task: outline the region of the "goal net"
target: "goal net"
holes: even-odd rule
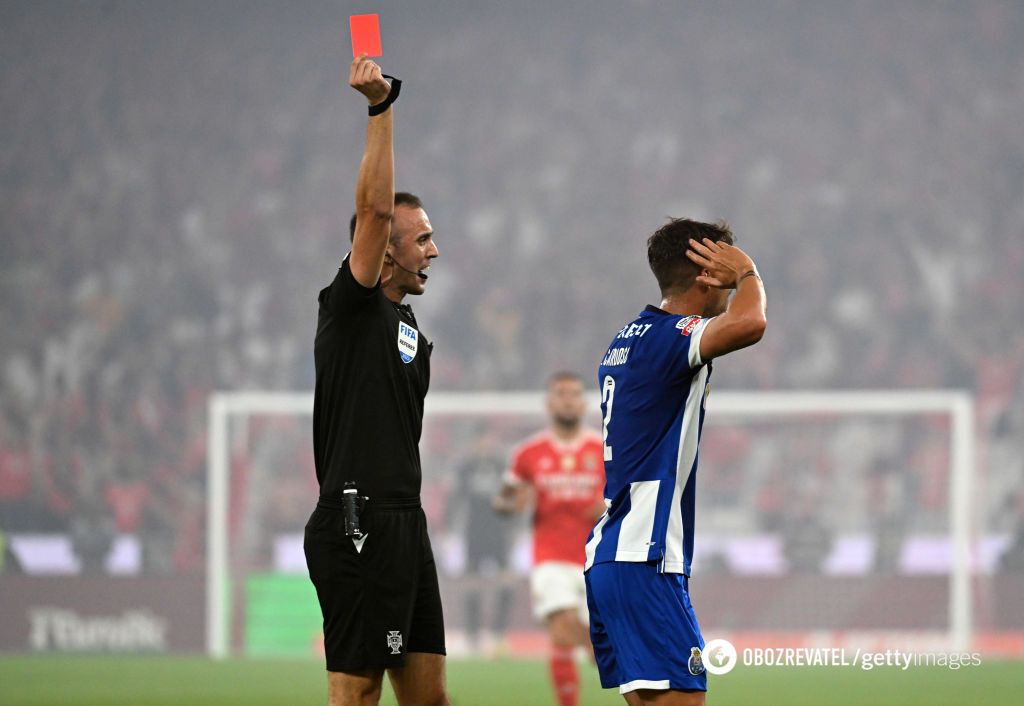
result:
[[[696,548],[690,591],[706,638],[723,637],[742,647],[863,646],[868,649],[967,650],[972,644],[972,481],[974,458],[973,402],[965,392],[916,392],[714,393],[709,400],[698,474]],[[215,393],[209,402],[207,640],[210,655],[312,654],[322,650],[320,614],[302,554],[302,531],[317,495],[312,453],[311,394]],[[529,652],[546,644],[528,610],[529,525],[492,521],[484,503],[497,488],[511,448],[545,424],[543,393],[431,393],[428,397],[422,443],[423,499],[439,568],[449,640],[454,651],[479,648],[480,633],[501,641],[505,650]],[[590,425],[599,427],[597,397],[592,395]]]

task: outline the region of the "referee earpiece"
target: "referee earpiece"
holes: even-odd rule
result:
[[[415,275],[424,281],[428,279],[428,275],[426,273],[419,271],[410,269],[404,266],[387,250],[385,252],[385,263],[392,265],[410,274]]]

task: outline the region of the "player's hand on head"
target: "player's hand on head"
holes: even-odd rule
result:
[[[746,273],[757,268],[752,259],[738,247],[704,238],[703,241],[689,239],[689,248],[686,253],[690,260],[705,270],[707,274],[698,275],[696,279],[698,283],[713,287],[727,289],[735,288],[740,278]]]
[[[350,68],[349,85],[367,97],[370,106],[380,103],[386,99],[390,91],[390,85],[383,77],[381,68],[364,54],[354,58]]]

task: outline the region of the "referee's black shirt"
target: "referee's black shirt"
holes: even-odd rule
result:
[[[422,429],[423,403],[429,385],[431,345],[419,331],[410,307],[393,304],[382,292],[380,285],[366,289],[353,278],[347,256],[332,283],[319,294],[318,326],[315,340],[314,455],[321,498],[340,499],[345,482],[354,481],[362,494],[374,499],[412,498],[420,495],[421,469],[418,445]]]

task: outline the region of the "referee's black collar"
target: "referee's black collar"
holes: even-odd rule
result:
[[[416,326],[416,318],[410,305],[401,303],[397,303],[389,299],[389,301],[392,305],[400,314],[405,314]]]

